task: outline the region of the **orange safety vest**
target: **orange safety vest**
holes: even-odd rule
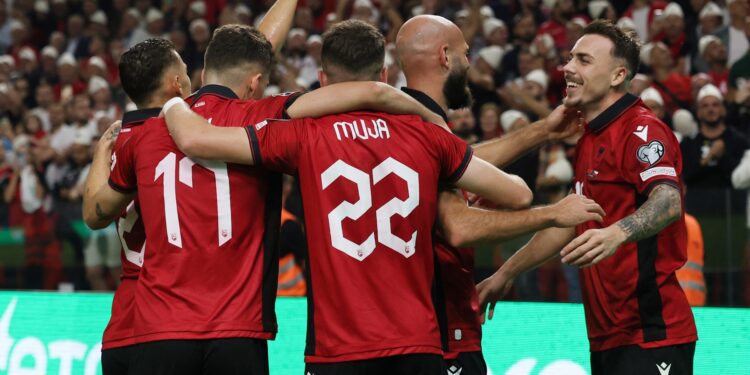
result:
[[[303,272],[299,266],[295,263],[294,254],[288,254],[280,259],[278,281],[277,296],[305,296],[306,292],[306,284]],[[286,221],[291,220],[295,221],[298,219],[295,216],[282,208],[281,217],[282,226]]]
[[[703,273],[704,259],[704,246],[701,228],[695,217],[685,214],[685,219],[687,231],[687,262],[676,273],[678,280],[686,295],[691,306],[704,306],[706,302],[706,287]]]

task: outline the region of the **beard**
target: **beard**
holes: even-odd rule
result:
[[[443,93],[446,99],[446,103],[449,109],[458,109],[472,106],[473,98],[468,86],[468,71],[461,69],[453,69],[449,74],[443,86]]]
[[[710,120],[702,120],[702,123],[709,127],[710,128],[715,128],[717,127],[724,122],[724,118],[725,117],[722,116],[718,117],[714,120],[708,121]]]

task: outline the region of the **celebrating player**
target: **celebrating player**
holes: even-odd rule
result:
[[[690,307],[675,275],[686,259],[686,235],[680,179],[682,163],[679,145],[672,132],[636,97],[627,93],[628,83],[638,69],[639,47],[638,40],[606,21],[596,21],[586,27],[571,52],[571,59],[564,68],[567,85],[566,105],[582,111],[588,124],[584,135],[578,143],[575,171],[575,193],[593,198],[603,206],[607,214],[603,223],[589,221],[571,229],[554,228],[540,232],[493,275],[479,285],[482,310],[490,303],[490,318],[496,300],[504,294],[515,276],[544,262],[559,251],[563,262],[581,267],[585,313],[591,352],[592,374],[691,374],[697,333]]]
[[[309,250],[308,336],[306,352],[307,372],[317,374],[353,373],[364,374],[435,374],[443,368],[441,340],[437,314],[432,295],[435,262],[431,240],[439,181],[451,182],[509,207],[521,207],[530,203],[531,193],[518,176],[511,177],[472,156],[468,146],[445,130],[411,116],[394,116],[381,113],[359,112],[298,121],[269,120],[248,127],[246,136],[235,129],[213,128],[201,117],[194,114],[182,102],[165,108],[167,123],[178,144],[198,134],[201,138],[202,157],[250,163],[300,176]],[[323,68],[320,78],[323,85],[346,81],[385,80],[383,36],[371,26],[361,21],[346,21],[336,25],[324,35],[322,54]]]

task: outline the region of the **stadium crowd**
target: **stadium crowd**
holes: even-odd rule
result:
[[[608,18],[622,28],[635,30],[643,42],[640,71],[633,80],[630,91],[641,98],[681,139],[687,212],[697,217],[689,226],[689,256],[682,283],[694,303],[750,305],[750,296],[743,285],[750,285],[744,189],[750,188],[750,42],[750,7],[746,0],[661,2],[645,0],[626,1],[522,0],[308,0],[301,1],[282,53],[278,55],[266,94],[317,89],[322,41],[320,34],[341,19],[360,19],[380,28],[388,43],[385,61],[389,84],[400,88],[406,83],[395,56],[395,35],[405,20],[419,14],[437,14],[456,22],[471,47],[469,81],[475,100],[472,108],[449,112],[454,132],[469,143],[481,142],[521,130],[536,119],[545,118],[561,102],[566,83],[561,68],[584,27],[593,19]],[[203,56],[214,28],[230,23],[255,24],[274,1],[190,0],[155,1],[145,0],[96,1],[26,0],[0,3],[0,102],[0,228],[24,228],[23,272],[3,275],[0,287],[57,289],[62,280],[73,284],[75,289],[107,290],[116,287],[120,268],[120,242],[114,226],[90,234],[75,227],[80,222],[82,189],[97,137],[126,110],[134,108],[121,88],[117,67],[121,53],[137,43],[153,37],[169,38],[187,65],[194,91],[200,87]],[[571,188],[576,139],[545,146],[519,159],[505,170],[522,177],[534,191],[536,204],[560,201]],[[523,300],[581,301],[576,269],[556,261],[517,280],[514,297]],[[493,269],[529,238],[478,250]],[[299,259],[304,258],[302,234],[298,225],[288,229],[288,249]],[[300,217],[302,211],[292,183],[286,190],[288,211]],[[63,269],[63,243],[73,251],[73,267]],[[713,260],[715,269],[704,276],[704,258]]]

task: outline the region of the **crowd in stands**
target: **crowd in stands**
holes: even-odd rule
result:
[[[398,29],[407,18],[421,14],[436,14],[456,22],[471,48],[469,82],[474,98],[473,107],[450,112],[454,132],[469,143],[481,142],[523,129],[561,103],[565,91],[564,66],[573,45],[589,21],[605,18],[637,34],[643,43],[640,69],[630,84],[630,92],[641,97],[681,140],[687,212],[697,217],[705,239],[688,264],[696,270],[704,266],[704,257],[714,259],[720,272],[684,282],[713,304],[750,304],[743,285],[750,284],[745,190],[750,186],[750,43],[750,7],[747,0],[661,2],[646,0],[620,1],[524,0],[301,0],[283,51],[277,57],[267,94],[316,89],[321,59],[321,33],[338,20],[359,18],[381,29],[388,43],[386,62],[389,84],[402,88],[405,84],[393,47]],[[64,281],[79,289],[114,289],[118,279],[120,242],[115,227],[89,234],[76,227],[81,217],[82,188],[97,137],[105,128],[133,106],[120,87],[117,65],[122,52],[151,36],[170,39],[187,65],[194,89],[200,88],[203,57],[213,29],[228,23],[257,24],[274,0],[112,0],[25,0],[0,2],[0,190],[4,196],[0,211],[0,228],[24,228],[22,272],[0,277],[0,287],[55,289]],[[521,176],[534,191],[537,204],[557,201],[569,192],[576,139],[535,150],[506,169]],[[580,301],[576,269],[561,267],[559,261],[517,282],[515,299]],[[516,249],[512,242],[486,249],[493,268]],[[73,250],[72,269],[62,269],[63,248]]]

